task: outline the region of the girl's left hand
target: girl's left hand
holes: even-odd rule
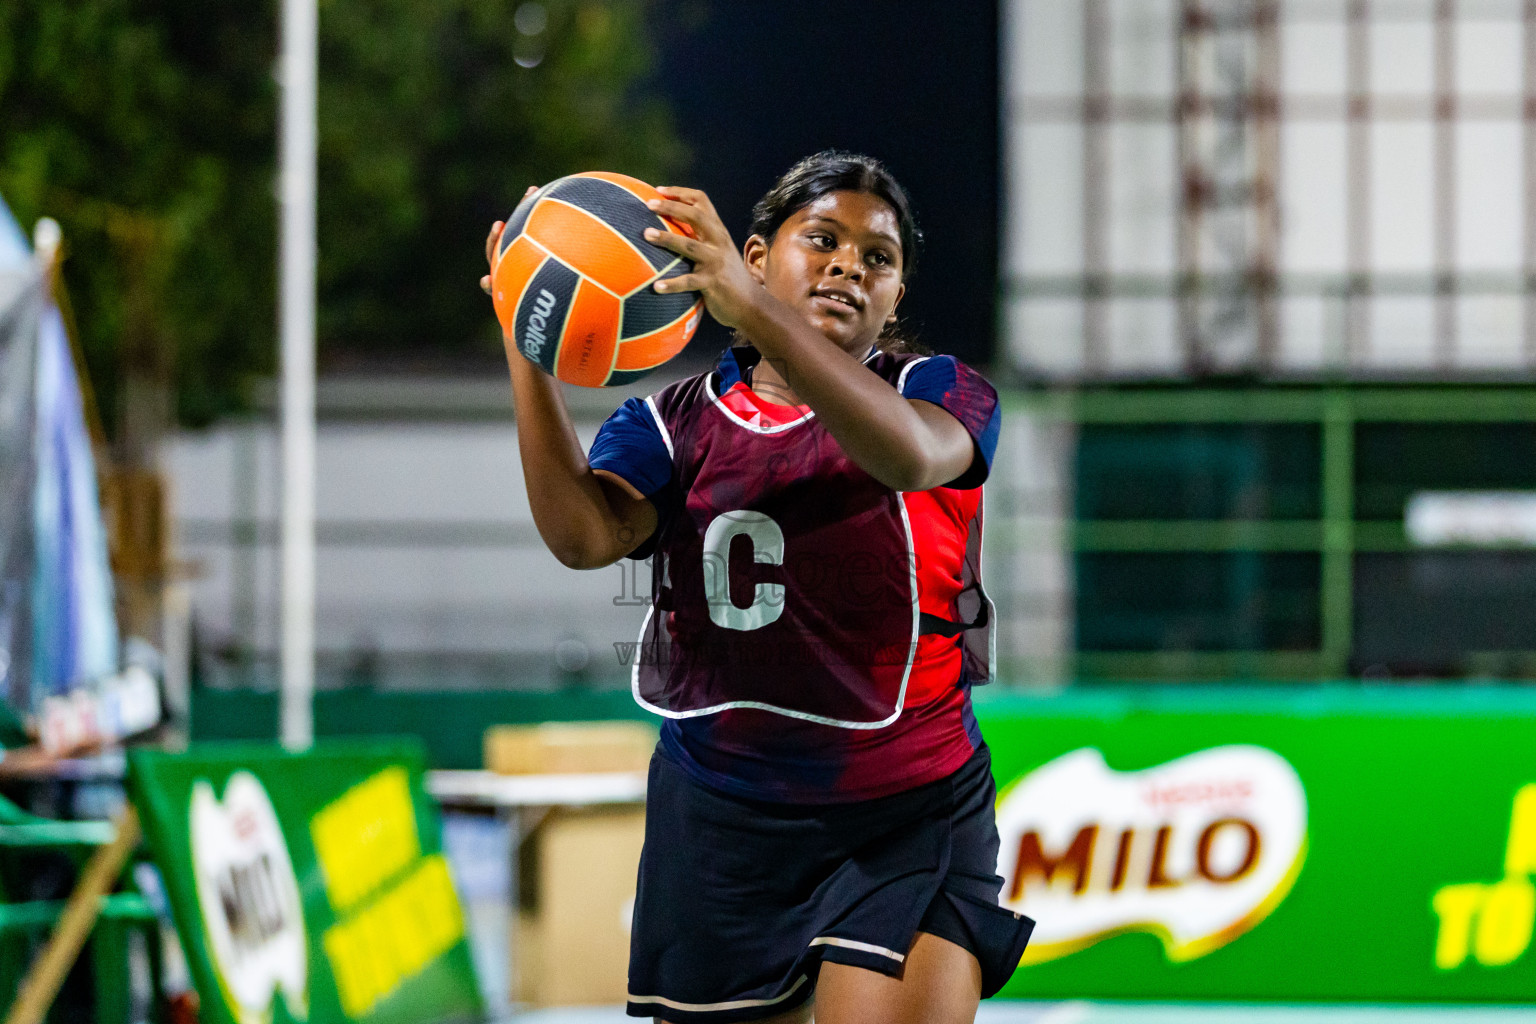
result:
[[[485,243],[485,255],[488,268],[495,268],[495,254],[500,242],[501,235],[505,227],[505,223],[498,220],[492,224]],[[488,274],[480,278],[480,287],[488,296],[492,291],[492,276]],[[523,197],[524,201],[538,190],[538,186],[529,186]]]
[[[652,211],[688,227],[694,237],[649,228],[645,233],[645,240],[690,259],[695,266],[691,273],[657,281],[653,287],[660,293],[695,291],[702,293],[710,314],[725,327],[736,328],[767,292],[749,273],[727,230],[706,194],[696,189],[664,186],[656,188],[662,199],[648,201]]]

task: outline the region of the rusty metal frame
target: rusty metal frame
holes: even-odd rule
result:
[[[1278,0],[1247,0],[1241,3],[1214,5],[1207,0],[1181,0],[1179,12],[1177,129],[1179,169],[1178,270],[1179,324],[1187,369],[1198,375],[1252,366],[1273,367],[1277,339],[1276,276],[1278,263],[1279,91]]]

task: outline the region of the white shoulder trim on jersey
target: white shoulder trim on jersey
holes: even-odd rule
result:
[[[649,1005],[658,1005],[689,1012],[713,1012],[773,1006],[790,998],[808,981],[807,975],[801,975],[786,991],[778,996],[766,999],[745,999],[708,1003],[691,1003],[674,1000],[659,996],[646,996],[627,994],[627,1001],[632,1004]]]
[[[716,392],[711,376],[705,379],[706,392],[715,406],[730,419],[740,426],[755,433],[764,434],[773,434],[787,430],[807,422],[816,417],[813,410],[795,420],[766,427],[755,425],[741,418],[722,402],[720,397]]]
[[[649,604],[641,625],[632,665],[631,680],[632,697],[639,706],[661,717],[678,720],[700,717],[734,709],[757,709],[812,723],[853,730],[873,730],[887,727],[897,721],[904,709],[906,695],[920,640],[920,599],[917,576],[917,554],[904,492],[895,492],[907,547],[912,614],[908,656],[893,711],[884,719],[869,722],[841,720],[786,708],[760,701],[729,701],[703,708],[680,712],[662,708],[646,700],[641,693],[641,673],[649,627],[655,608],[654,602]]]
[[[922,356],[906,364],[902,369],[898,377],[896,385],[896,390],[900,393],[904,394],[904,389],[909,373],[917,366],[933,357],[927,356]]]
[[[841,947],[881,955],[892,959],[899,963],[905,962],[905,955],[881,946],[860,941],[828,936],[822,936],[813,939],[809,944],[810,946],[825,945]]]
[[[667,427],[654,401],[654,396],[646,396],[645,403],[654,420],[667,449],[670,458],[675,461],[675,452],[673,442]]]

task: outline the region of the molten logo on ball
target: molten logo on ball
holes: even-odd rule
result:
[[[1306,844],[1307,802],[1298,775],[1282,757],[1262,747],[1232,745],[1205,750],[1143,771],[1121,773],[1108,768],[1098,750],[1084,748],[1062,756],[1007,786],[997,808],[1005,905],[1039,921],[1022,963],[1038,963],[1068,955],[1122,931],[1147,931],[1162,938],[1168,959],[1181,962],[1208,954],[1257,925],[1286,897],[1302,866]]]
[[[536,360],[540,358],[546,338],[547,321],[556,301],[555,295],[547,289],[541,289],[535,300],[533,313],[529,319],[527,345],[529,357]]]

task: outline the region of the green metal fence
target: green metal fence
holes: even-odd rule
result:
[[[1525,386],[1295,386],[1228,388],[1122,387],[1011,394],[1004,403],[1011,412],[1076,427],[1078,438],[1073,478],[1080,492],[1093,468],[1082,462],[1090,434],[1161,427],[1208,428],[1207,436],[1239,436],[1251,428],[1290,425],[1306,429],[1287,436],[1310,447],[1313,498],[1296,502],[1259,502],[1276,508],[1238,509],[1207,518],[1194,500],[1185,511],[1145,518],[1112,517],[1074,516],[1067,536],[1080,575],[1094,558],[1124,561],[1149,555],[1177,556],[1166,565],[1203,556],[1308,556],[1315,561],[1315,637],[1307,644],[1234,643],[1221,650],[1167,636],[1157,647],[1094,649],[1094,608],[1078,597],[1076,630],[1079,640],[1071,655],[1068,679],[1258,678],[1270,680],[1340,678],[1362,669],[1355,634],[1360,608],[1355,576],[1362,555],[1416,552],[1391,501],[1415,480],[1428,489],[1536,489],[1536,462],[1525,457],[1536,449],[1536,388]],[[1361,444],[1368,445],[1376,463],[1391,463],[1400,447],[1401,460],[1385,484],[1360,470]],[[1526,648],[1536,650],[1536,629]],[[1362,489],[1372,497],[1362,508]]]

